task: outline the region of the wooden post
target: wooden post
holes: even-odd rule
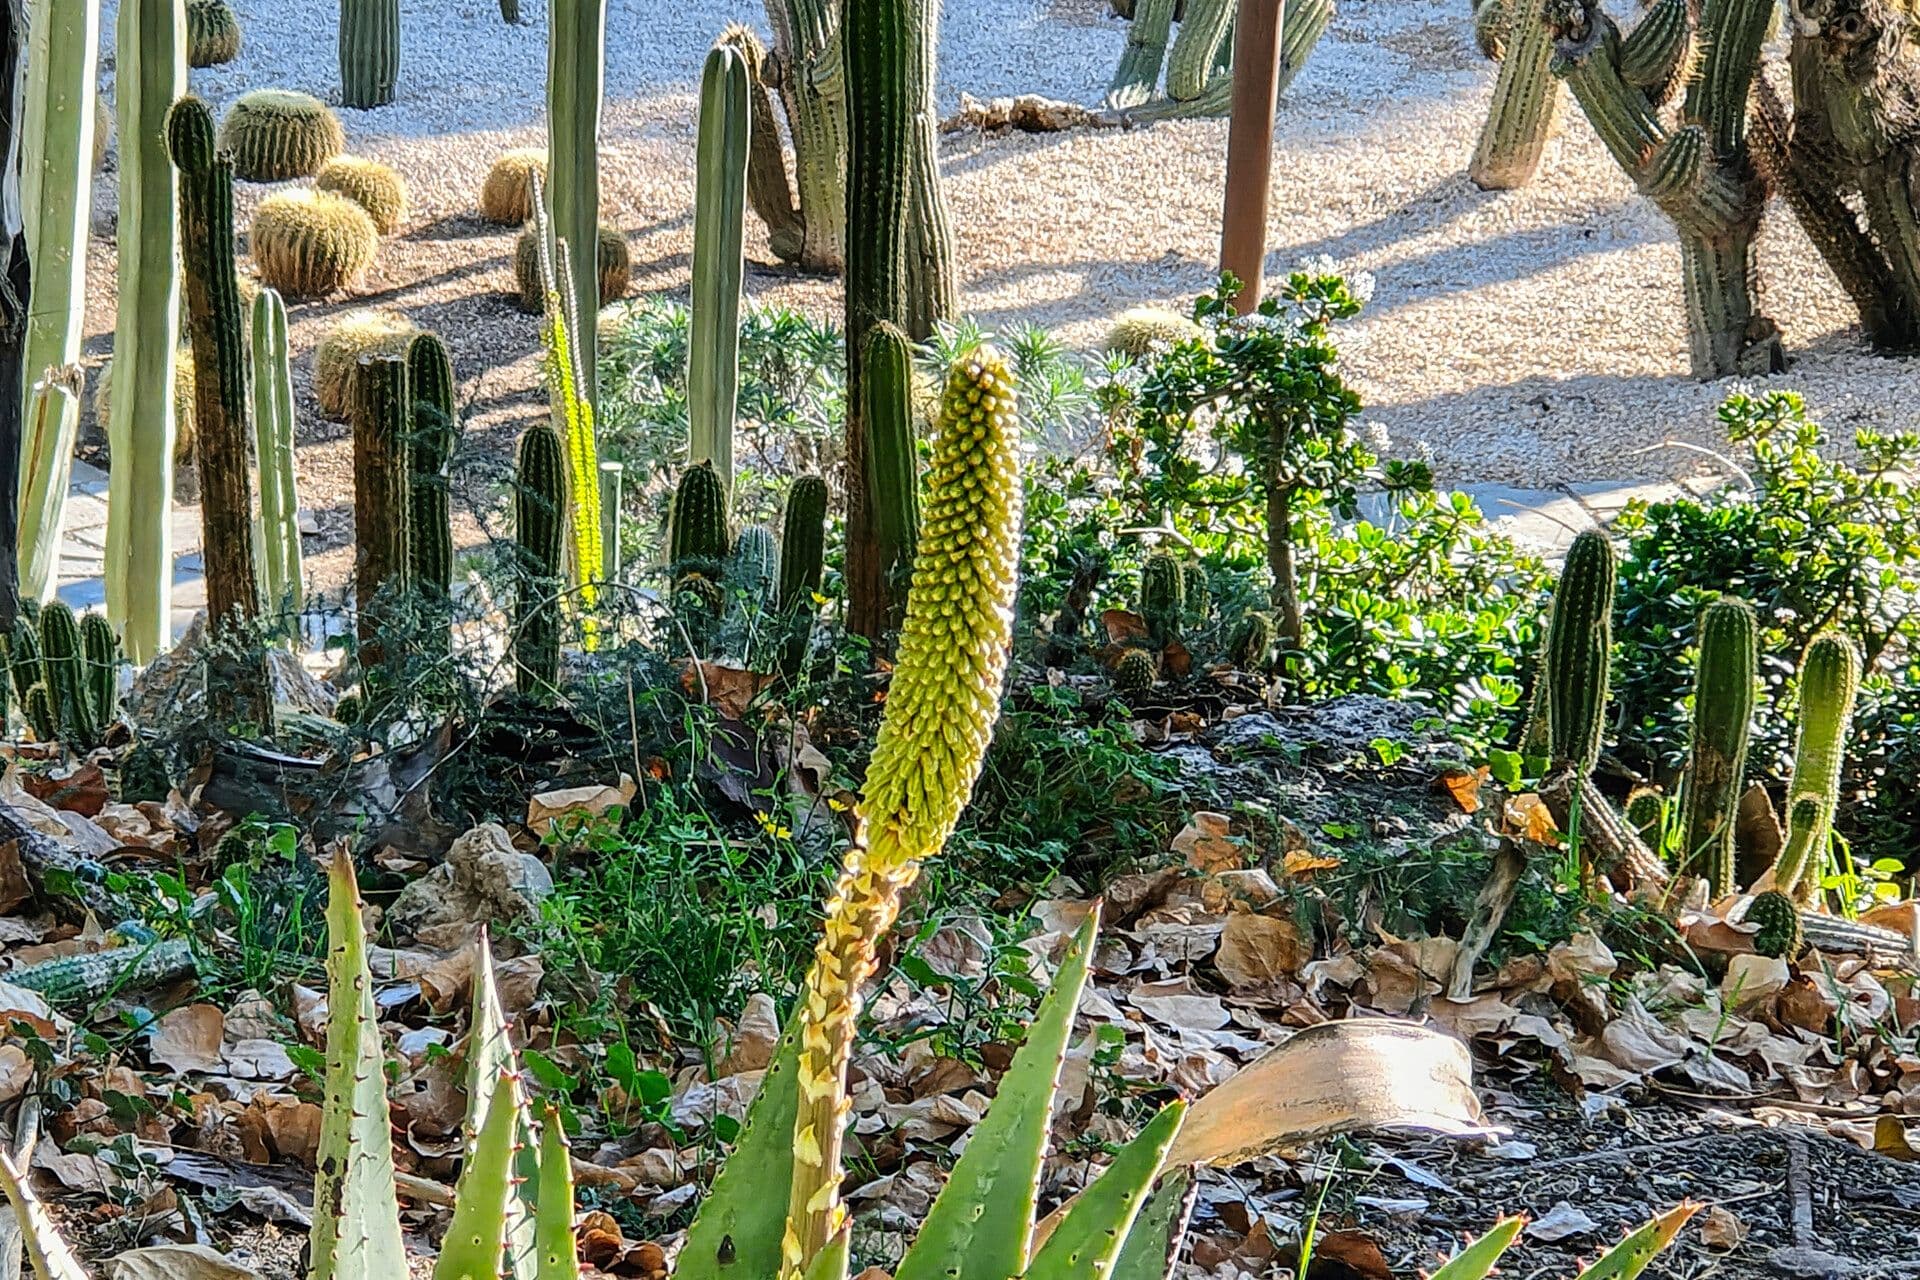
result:
[[[1233,77],[1220,262],[1222,271],[1234,274],[1244,285],[1235,306],[1242,315],[1253,311],[1262,295],[1274,123],[1277,103],[1280,38],[1285,0],[1239,0],[1232,68]]]

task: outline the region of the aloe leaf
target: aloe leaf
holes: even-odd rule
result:
[[[47,1207],[32,1190],[27,1172],[18,1166],[4,1150],[0,1150],[0,1190],[13,1207],[35,1275],[40,1280],[88,1280],[87,1274],[61,1235]]]
[[[758,1280],[783,1274],[782,1246],[790,1197],[793,1160],[793,1134],[798,1105],[798,1017],[791,1019],[748,1112],[746,1125],[696,1216],[677,1260],[674,1280],[719,1280],[736,1276]]]
[[[579,1280],[580,1275],[572,1224],[573,1194],[569,1148],[557,1109],[548,1106],[543,1114],[539,1148],[539,1166],[535,1221],[537,1280]]]
[[[499,994],[488,935],[483,928],[477,947],[467,1050],[468,1108],[464,1123],[466,1154],[471,1157],[495,1098],[502,1095],[502,1084],[519,1077],[520,1066]],[[505,1206],[507,1276],[528,1280],[536,1273],[534,1229],[535,1199],[539,1183],[539,1160],[525,1093],[516,1086],[507,1091],[515,1117],[512,1191]]]
[[[466,1157],[456,1188],[453,1216],[433,1273],[435,1280],[496,1280],[501,1274],[507,1238],[507,1212],[511,1198],[517,1131],[521,1108],[517,1076],[503,1073],[492,1090],[480,1131]]]
[[[1660,1253],[1702,1206],[1693,1201],[1683,1201],[1672,1209],[1656,1216],[1629,1233],[1617,1244],[1578,1273],[1576,1280],[1634,1280],[1643,1273],[1654,1257]]]
[[[1196,1188],[1191,1166],[1174,1169],[1166,1174],[1141,1210],[1126,1238],[1111,1275],[1111,1280],[1165,1280],[1171,1273],[1173,1261],[1183,1240]]]
[[[803,1280],[846,1280],[849,1269],[851,1223],[842,1227],[812,1259],[803,1274]]]
[[[336,848],[329,865],[328,938],[329,1013],[324,1098],[310,1245],[310,1280],[391,1280],[408,1272],[395,1187],[384,1061],[355,874],[344,842]]]
[[[1500,1219],[1494,1227],[1465,1246],[1432,1275],[1428,1280],[1484,1280],[1506,1250],[1513,1244],[1526,1221],[1525,1217],[1518,1215]]]
[[[1080,1196],[1058,1226],[1037,1251],[1025,1273],[1026,1280],[1098,1280],[1109,1273],[1126,1240],[1184,1118],[1186,1107],[1182,1101],[1168,1105],[1120,1152],[1104,1173]]]

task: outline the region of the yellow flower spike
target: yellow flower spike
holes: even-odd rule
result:
[[[847,851],[802,1003],[809,1025],[802,1031],[800,1077],[805,1084],[795,1127],[796,1146],[821,1157],[794,1162],[783,1280],[795,1280],[845,1218],[838,1197],[846,1113],[845,1080],[862,986],[872,971],[876,941],[893,923],[903,891],[949,838],[977,780],[998,708],[1008,654],[1017,571],[1021,494],[1013,381],[1004,359],[985,346],[949,370],[933,461],[926,474],[920,542],[885,713],[867,774],[855,842]]]

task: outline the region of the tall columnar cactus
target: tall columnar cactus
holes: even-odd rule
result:
[[[1789,792],[1787,841],[1775,867],[1774,887],[1809,904],[1818,899],[1822,860],[1836,808],[1841,773],[1860,675],[1860,656],[1851,638],[1836,632],[1823,632],[1810,641],[1801,665],[1799,687],[1800,708],[1798,734]]]
[[[706,463],[696,463],[683,472],[672,500],[669,518],[668,566],[671,574],[677,577],[689,572],[697,572],[709,577],[717,576],[731,549],[726,489],[712,466]]]
[[[400,63],[401,41],[399,0],[341,0],[338,45],[343,104],[349,108],[368,109],[389,105],[394,101]]]
[[[304,587],[295,462],[294,408],[286,311],[278,292],[263,287],[252,302],[251,316],[252,399],[260,485],[258,555],[265,605],[275,612],[299,607]]]
[[[1140,106],[1153,98],[1157,90],[1175,15],[1176,0],[1140,0],[1129,26],[1125,47],[1106,95],[1108,107],[1119,110]]]
[[[794,146],[793,188],[798,203],[784,207],[772,199],[774,189],[770,176],[754,183],[755,210],[768,223],[771,249],[782,259],[814,271],[833,271],[841,268],[846,216],[847,90],[841,47],[842,4],[837,0],[766,0],[765,6],[775,41],[772,59],[749,59],[748,68],[764,91],[763,67],[779,66],[778,85]],[[783,171],[779,185],[785,189],[787,180]]]
[[[84,662],[85,691],[90,717],[97,731],[103,732],[118,717],[118,687],[120,647],[112,626],[101,613],[88,613],[81,621],[81,639]]]
[[[919,463],[913,428],[913,353],[906,335],[892,323],[876,323],[867,336],[862,363],[862,391],[868,453],[867,484],[879,554],[890,603],[903,598],[919,533]]]
[[[1013,376],[998,354],[986,347],[955,363],[945,384],[916,572],[920,588],[910,595],[883,723],[867,773],[858,831],[826,910],[824,933],[804,987],[798,1073],[800,1100],[794,1131],[794,1163],[781,1274],[795,1276],[843,1230],[840,1153],[848,1108],[845,1085],[863,984],[873,969],[875,941],[889,928],[922,862],[940,852],[971,792],[992,733],[1008,651],[1017,572],[1021,493]]]
[[[778,572],[778,544],[772,531],[764,525],[749,525],[741,530],[732,547],[725,570],[726,581],[735,593],[754,609],[761,609],[770,603]]]
[[[1743,372],[1773,372],[1784,366],[1777,326],[1758,309],[1755,244],[1767,191],[1748,149],[1749,93],[1774,7],[1772,0],[1706,0],[1699,10],[1699,69],[1690,75],[1673,74],[1685,59],[1687,41],[1672,8],[1685,0],[1661,0],[1625,38],[1597,0],[1547,0],[1546,17],[1556,43],[1555,69],[1567,82],[1606,147],[1635,183],[1673,221],[1680,244],[1692,372],[1703,379]],[[1687,87],[1676,125],[1667,124],[1659,112],[1668,95],[1682,84]]]
[[[550,426],[542,424],[529,428],[520,441],[516,477],[516,542],[520,561],[515,592],[513,653],[517,687],[523,695],[540,696],[550,693],[558,682],[559,618],[558,594],[564,586],[562,556],[565,509],[565,460],[560,439]]]
[[[51,715],[57,733],[72,745],[84,749],[96,742],[97,728],[84,648],[77,620],[70,607],[55,600],[42,608],[39,619],[39,633],[44,684],[47,690]]]
[[[408,442],[413,426],[413,401],[408,361],[393,356],[379,355],[366,358],[357,381],[357,398],[351,413],[355,488],[355,552],[354,575],[357,628],[363,670],[371,672],[384,660],[381,640],[389,625],[384,604],[407,587],[410,568],[410,482]]]
[[[43,602],[50,599],[57,585],[57,563],[78,427],[81,373],[77,365],[51,369],[33,387],[24,424],[19,491],[18,569],[20,598]]]
[[[624,463],[613,460],[602,460],[598,466],[603,555],[602,577],[609,583],[620,580],[623,564],[623,553],[620,534],[623,505]]]
[[[246,325],[235,270],[231,163],[223,153],[216,153],[213,117],[204,103],[189,96],[176,104],[167,121],[169,145],[179,174],[187,311],[195,371],[195,459],[201,485],[203,542],[209,617],[216,630],[259,617],[260,600],[252,550],[252,494],[249,456]],[[252,718],[257,724],[263,690],[257,688]]]
[[[1185,609],[1184,577],[1178,557],[1169,552],[1153,552],[1142,565],[1139,594],[1140,612],[1146,624],[1149,637],[1157,646],[1165,646],[1178,638]]]
[[[1110,105],[1125,107],[1128,118],[1138,122],[1175,118],[1221,116],[1229,113],[1232,93],[1232,24],[1237,4],[1205,0],[1197,6],[1190,4],[1168,56],[1167,91],[1157,97],[1154,92],[1160,58],[1150,50],[1167,45],[1165,33],[1155,28],[1166,21],[1145,1],[1137,7],[1133,21],[1136,40],[1146,47],[1136,51],[1132,43],[1122,58],[1122,68],[1110,88]],[[1295,0],[1283,7],[1275,96],[1284,95],[1330,21],[1334,11],[1332,0]]]
[[[1544,17],[1544,0],[1514,0],[1508,7],[1510,22],[1490,107],[1469,170],[1469,178],[1482,189],[1503,190],[1521,187],[1533,178],[1558,115],[1561,91],[1550,70],[1555,44]]]
[[[87,240],[90,224],[100,0],[32,0],[28,22],[29,47],[20,158],[20,211],[30,263],[31,290],[22,360],[24,421],[39,426],[42,408],[54,410],[51,433],[34,433],[43,445],[64,437],[64,452],[23,448],[20,493],[36,488],[43,497],[33,523],[22,521],[18,540],[22,594],[43,600],[51,590],[51,572],[28,572],[51,563],[63,532],[66,471],[70,470],[71,434],[60,429],[68,418],[77,429],[78,397],[37,396],[38,384],[79,363],[83,333]]]
[[[548,208],[555,236],[570,248],[570,267],[562,287],[570,302],[571,337],[576,353],[581,398],[597,410],[597,333],[593,319],[599,312],[599,276],[593,246],[598,246],[599,210],[599,131],[603,97],[606,0],[550,0],[547,100],[549,141]]]
[[[185,21],[182,0],[119,0],[116,38],[116,110],[119,141],[118,293],[112,399],[106,428],[112,458],[104,573],[108,616],[122,632],[131,659],[147,663],[167,644],[170,624],[172,572],[171,503],[176,422],[172,397],[151,390],[174,386],[179,327],[178,224],[176,174],[167,149],[165,116],[186,85]]]
[[[722,44],[709,52],[704,69],[699,107],[692,272],[691,336],[688,351],[687,399],[691,462],[710,462],[725,486],[731,486],[733,471],[733,436],[738,394],[738,335],[744,266],[743,243],[749,131],[747,66],[737,50]]]
[[[1736,808],[1742,785],[1755,698],[1757,652],[1756,621],[1752,609],[1742,600],[1724,598],[1706,607],[1700,618],[1691,749],[1682,794],[1682,872],[1707,878],[1716,896],[1733,889],[1735,853],[1734,846]]]
[[[1590,774],[1598,760],[1607,698],[1616,574],[1615,554],[1606,534],[1588,529],[1577,536],[1568,551],[1554,595],[1547,637],[1545,669],[1540,673],[1551,759],[1556,767],[1572,767],[1581,778]]]
[[[825,481],[816,476],[801,476],[795,480],[789,491],[783,517],[780,545],[778,603],[783,612],[801,608],[812,614],[812,596],[820,589],[823,572],[824,542],[828,494]]]
[[[443,601],[450,594],[453,562],[448,463],[454,449],[456,428],[455,383],[450,355],[444,342],[431,333],[416,336],[406,351],[413,408],[409,447],[409,533],[410,579],[421,591]]]
[[[935,88],[935,73],[941,0],[922,0],[909,31],[911,70],[908,81],[918,86],[919,96],[904,103],[911,114],[908,122],[910,166],[905,175],[909,185],[904,328],[917,341],[931,337],[940,323],[951,318],[958,309],[954,234],[938,166],[939,119]]]

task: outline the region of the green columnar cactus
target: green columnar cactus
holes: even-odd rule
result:
[[[1178,557],[1168,552],[1155,552],[1148,556],[1142,567],[1139,592],[1140,613],[1146,624],[1149,637],[1155,645],[1163,647],[1178,638],[1185,609],[1184,578]]]
[[[1582,778],[1591,773],[1598,759],[1607,699],[1616,573],[1614,550],[1605,533],[1589,530],[1578,535],[1570,547],[1554,595],[1547,637],[1544,678],[1550,755],[1555,767],[1573,767]]]
[[[1503,190],[1524,186],[1534,176],[1557,117],[1562,90],[1549,73],[1555,45],[1543,15],[1544,0],[1515,0],[1491,105],[1469,169],[1469,177],[1480,189]]]
[[[777,81],[796,155],[792,183],[798,197],[797,216],[791,225],[768,223],[775,255],[809,270],[832,273],[841,267],[846,215],[847,83],[842,64],[841,5],[834,0],[769,0],[765,5],[775,40],[771,63],[782,69]],[[758,76],[760,70],[749,61],[749,73]]]
[[[275,182],[313,175],[344,148],[344,132],[338,119],[318,98],[296,91],[268,89],[246,93],[231,106],[219,129],[219,149],[231,152],[234,174],[248,182]]]
[[[1175,13],[1175,0],[1141,0],[1129,26],[1126,44],[1106,95],[1106,103],[1111,109],[1122,110],[1139,106],[1151,100],[1156,94]]]
[[[1698,42],[1703,51],[1696,74],[1643,85],[1628,76],[1646,79],[1670,58],[1674,42],[1670,10],[1625,38],[1597,0],[1547,0],[1547,23],[1555,38],[1555,69],[1568,84],[1609,151],[1637,185],[1674,223],[1681,249],[1692,371],[1703,380],[1743,372],[1773,372],[1783,367],[1778,327],[1758,310],[1755,242],[1767,192],[1746,143],[1750,90],[1774,7],[1770,0],[1707,0],[1700,9]],[[1683,79],[1687,88],[1676,126],[1668,126],[1659,111],[1670,84]]]
[[[564,585],[562,560],[563,530],[566,514],[564,450],[557,433],[547,424],[530,427],[520,441],[516,479],[516,538],[520,563],[515,595],[513,652],[517,687],[524,696],[549,695],[558,682],[560,616],[557,595]]]
[[[1143,649],[1131,649],[1122,655],[1113,672],[1113,683],[1116,691],[1125,694],[1139,693],[1150,689],[1158,677],[1159,664],[1153,653]]]
[[[45,681],[37,681],[28,688],[23,700],[23,712],[37,740],[47,744],[60,739],[60,728],[53,697]]]
[[[1661,849],[1666,807],[1664,798],[1659,791],[1651,787],[1641,786],[1634,789],[1628,796],[1624,810],[1624,815],[1628,824],[1648,847],[1657,853]]]
[[[401,51],[400,0],[341,0],[338,40],[338,52],[343,104],[349,108],[368,109],[389,105],[395,98]]]
[[[1274,644],[1274,627],[1270,615],[1260,612],[1250,612],[1237,623],[1231,637],[1228,649],[1230,661],[1241,671],[1260,671],[1265,669]]]
[[[914,62],[909,80],[919,84],[919,98],[906,103],[909,109],[908,230],[906,253],[905,312],[900,321],[908,334],[918,342],[932,337],[940,323],[951,318],[958,310],[954,235],[938,167],[939,118],[935,90],[936,53],[938,46],[938,20],[943,8],[936,0],[925,0],[916,7],[909,52]]]
[[[1139,122],[1176,118],[1222,116],[1229,113],[1232,93],[1231,57],[1232,41],[1225,29],[1216,39],[1213,25],[1221,20],[1204,8],[1182,20],[1181,38],[1187,41],[1187,51],[1181,56],[1180,92],[1173,90],[1175,76],[1170,68],[1168,93],[1127,110],[1128,120]],[[1276,76],[1276,95],[1284,95],[1329,23],[1335,8],[1331,0],[1299,0],[1286,5],[1282,18],[1280,61]],[[1196,85],[1194,68],[1201,65],[1199,55],[1210,46],[1214,52],[1203,76]]]
[[[823,571],[825,529],[828,497],[825,482],[817,476],[803,476],[796,479],[788,494],[782,525],[777,604],[787,621],[787,638],[781,661],[782,670],[790,675],[798,672],[804,663],[816,612],[814,598],[820,587]]]
[[[867,482],[874,529],[889,601],[904,600],[919,534],[919,464],[913,428],[913,370],[911,345],[902,330],[884,321],[873,326],[865,341],[861,378],[867,446]]]
[[[76,365],[51,370],[34,384],[25,420],[19,490],[18,579],[20,598],[43,602],[51,598],[57,584],[57,562],[80,414],[79,395],[81,373]]]
[[[1716,897],[1733,889],[1735,816],[1742,783],[1754,705],[1757,657],[1755,616],[1744,601],[1725,597],[1704,609],[1699,626],[1699,651],[1694,690],[1694,719],[1690,754],[1682,795],[1682,873],[1706,877]]]
[[[414,403],[409,442],[409,529],[410,580],[418,589],[444,601],[451,591],[453,552],[451,524],[448,463],[454,449],[457,427],[454,372],[446,344],[433,334],[415,336],[407,351],[409,383]]]
[[[718,476],[730,487],[733,473],[733,436],[738,393],[738,333],[744,267],[743,238],[749,143],[748,69],[737,50],[722,44],[709,52],[703,74],[699,106],[692,271],[691,334],[688,351],[687,394],[691,462],[710,462]]]
[[[684,471],[674,493],[669,518],[668,568],[674,578],[689,572],[698,572],[708,577],[716,577],[731,549],[726,489],[710,464],[697,462]]]
[[[569,302],[570,336],[575,352],[580,399],[597,410],[597,329],[590,321],[598,312],[599,283],[596,259],[585,248],[597,243],[600,214],[598,141],[603,95],[606,0],[552,0],[549,15],[549,50],[547,96],[549,130],[548,211],[556,238],[571,247],[571,268],[560,285]]]
[[[8,637],[7,647],[8,669],[16,698],[24,705],[30,688],[42,679],[41,653],[37,628],[37,611],[31,616],[24,612],[16,618]]]
[[[387,626],[386,599],[407,586],[410,567],[410,483],[408,442],[413,430],[413,398],[407,360],[390,356],[374,356],[366,360],[357,383],[357,400],[351,415],[355,488],[355,549],[354,580],[358,637],[363,669],[377,668],[382,660],[380,641]]]
[[[1211,582],[1205,565],[1197,560],[1181,560],[1180,564],[1183,596],[1182,623],[1189,628],[1203,628],[1209,620],[1211,607]]]
[[[259,616],[260,600],[252,547],[252,495],[249,459],[246,327],[235,271],[231,162],[215,149],[214,119],[205,104],[190,96],[178,102],[166,121],[170,148],[180,175],[180,200],[187,310],[195,370],[196,467],[201,485],[203,541],[209,618],[216,631]],[[249,722],[262,723],[263,687],[250,687]]]
[[[769,602],[778,574],[778,547],[773,531],[762,525],[752,525],[742,529],[731,551],[724,576],[731,588],[756,609],[764,607]]]
[[[1799,687],[1800,707],[1798,735],[1789,792],[1789,829],[1787,841],[1775,869],[1774,887],[1809,904],[1817,900],[1821,865],[1837,804],[1840,778],[1860,675],[1860,654],[1851,639],[1837,632],[1823,632],[1810,640],[1801,665]]]
[[[116,107],[119,139],[118,292],[113,378],[118,388],[105,426],[112,457],[123,461],[111,469],[104,571],[108,617],[122,632],[131,659],[147,663],[166,645],[170,632],[172,565],[171,517],[176,421],[172,396],[152,394],[153,387],[173,387],[179,330],[178,219],[176,177],[167,149],[165,115],[186,85],[182,0],[120,0],[116,34]]]
[[[96,742],[97,729],[79,626],[71,608],[56,600],[41,608],[39,620],[40,643],[44,685],[49,695],[49,717],[56,735],[82,751],[89,748]]]
[[[624,464],[618,461],[602,460],[598,466],[603,555],[603,579],[608,582],[619,581],[622,572],[623,558],[620,534],[620,524],[623,502]]]
[[[97,730],[103,732],[118,716],[119,702],[118,681],[120,656],[119,643],[111,625],[102,614],[89,613],[81,620],[81,641],[85,664],[86,696],[90,716]]]
[[[25,421],[32,421],[35,385],[56,372],[80,362],[86,288],[86,248],[90,225],[97,55],[100,42],[99,0],[35,0],[30,6],[24,112],[19,139],[19,210],[30,261],[31,303],[27,313],[21,369],[21,408]],[[22,454],[29,464],[41,466],[60,465],[60,461]],[[57,524],[36,534],[57,541],[62,531]],[[23,558],[31,558],[24,538],[19,546]]]
[[[1217,57],[1228,39],[1236,6],[1234,0],[1188,0],[1184,18],[1169,50],[1166,75],[1167,96],[1178,101],[1191,101],[1201,96],[1214,72]]]
[[[768,82],[769,53],[752,28],[733,22],[725,28],[715,47],[729,48],[740,58],[748,80],[748,116],[745,201],[767,227],[770,245],[778,258],[790,260],[798,255],[803,237],[801,213],[793,199],[779,127]]]
[[[1804,949],[1800,912],[1794,901],[1785,891],[1773,890],[1756,895],[1744,912],[1743,921],[1759,926],[1753,937],[1753,949],[1762,956],[1792,960]]]
[[[294,406],[286,312],[278,292],[264,287],[255,297],[251,310],[252,400],[260,483],[260,509],[258,554],[265,605],[275,613],[299,607],[304,588],[295,463]]]

